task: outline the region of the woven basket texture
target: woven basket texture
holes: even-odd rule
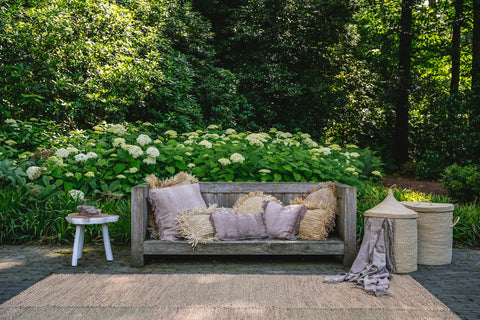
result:
[[[450,204],[423,203],[419,202],[401,202],[406,206],[418,212],[417,227],[418,225],[418,264],[425,265],[441,265],[450,264],[452,260],[453,227],[452,224],[454,205]]]

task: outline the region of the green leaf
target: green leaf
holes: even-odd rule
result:
[[[60,187],[63,183],[64,181],[61,179],[57,179],[55,182],[55,186],[58,187]]]
[[[174,174],[175,170],[175,168],[170,166],[166,166],[165,169],[167,171],[171,174]]]
[[[116,175],[117,174],[118,174],[123,171],[126,167],[126,165],[122,163],[117,163],[113,168],[113,169]]]
[[[80,172],[76,172],[75,175],[75,177],[78,181],[82,179],[82,174]]]
[[[176,155],[172,157],[174,158],[174,159],[179,161],[183,161],[183,157],[178,155]]]
[[[286,171],[291,172],[293,171],[292,166],[288,164],[284,165],[283,166],[283,167]]]
[[[301,175],[297,173],[293,173],[294,177],[296,181],[301,181],[302,180],[302,176]]]
[[[273,181],[277,182],[282,181],[282,175],[281,175],[277,173],[276,174],[275,172]]]

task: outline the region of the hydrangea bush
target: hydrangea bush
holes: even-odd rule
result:
[[[361,180],[377,179],[381,177],[380,168],[367,166],[371,172],[365,172],[362,160],[362,150],[353,145],[343,146],[316,141],[307,133],[292,133],[271,129],[267,132],[239,132],[231,128],[223,129],[213,124],[203,130],[181,133],[172,130],[162,131],[156,126],[147,122],[115,124],[101,123],[87,130],[63,130],[56,124],[51,131],[47,128],[53,124],[35,120],[24,122],[7,118],[2,125],[0,136],[0,160],[7,159],[14,160],[15,166],[25,171],[26,177],[24,183],[42,194],[56,190],[66,192],[77,199],[99,196],[115,197],[130,193],[132,186],[143,182],[147,175],[153,173],[161,178],[170,176],[181,171],[187,171],[204,181],[325,181],[330,180],[358,186]],[[33,141],[25,141],[23,135],[28,131],[33,136],[39,136]]]

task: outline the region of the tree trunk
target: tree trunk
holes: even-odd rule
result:
[[[480,0],[473,0],[473,23],[472,56],[472,90],[475,95],[477,99],[480,95]]]
[[[461,32],[461,28],[463,20],[463,8],[464,0],[454,0],[455,12],[455,17],[453,22],[452,39],[451,58],[452,60],[451,73],[450,94],[455,94],[459,92],[460,72],[460,48]]]
[[[399,28],[399,53],[398,76],[399,79],[396,106],[396,115],[394,133],[393,155],[397,164],[400,165],[408,161],[408,145],[409,127],[408,123],[409,117],[409,101],[410,79],[410,71],[412,39],[412,11],[414,0],[402,0],[402,9]]]

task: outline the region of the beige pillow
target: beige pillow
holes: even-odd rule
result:
[[[339,205],[336,190],[335,184],[331,181],[327,182],[324,182],[312,187],[304,193],[300,198],[305,202],[325,204],[329,210],[333,211],[335,214],[339,214]]]
[[[149,185],[151,189],[157,189],[174,186],[184,185],[196,183],[199,181],[194,176],[185,172],[180,172],[172,177],[161,180],[159,179],[153,174],[148,175],[145,180]]]
[[[263,212],[263,201],[274,201],[280,204],[281,202],[273,196],[269,195],[264,195],[263,192],[250,192],[250,193],[238,199],[235,203],[232,209],[232,213],[237,214],[243,214],[259,212]]]
[[[175,219],[180,212],[186,209],[194,210],[197,209],[206,209],[207,207],[201,195],[199,183],[184,185],[149,190],[149,200],[154,210],[155,221],[159,229],[160,239],[168,241],[174,241],[182,237],[179,232],[175,223]]]
[[[301,221],[305,213],[306,209],[304,204],[284,206],[273,201],[264,201],[263,205],[264,211],[265,226],[270,238],[293,240],[297,239],[297,235]]]
[[[335,214],[323,203],[305,202],[300,199],[296,199],[291,202],[293,204],[305,204],[307,209],[303,219],[300,223],[298,234],[298,239],[315,240],[320,241],[327,240],[329,233],[334,229],[335,223]]]
[[[205,244],[205,243],[214,241],[214,229],[212,224],[210,220],[210,214],[218,209],[216,205],[213,205],[206,209],[191,210],[187,209],[180,212],[175,220],[176,225],[177,225],[180,233],[185,239],[189,243],[195,248],[199,242]]]

